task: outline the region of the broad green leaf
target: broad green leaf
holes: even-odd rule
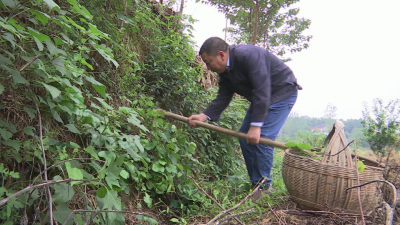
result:
[[[85,7],[81,5],[75,0],[68,0],[68,2],[73,6],[71,7],[73,11],[81,15],[90,20],[92,20],[93,16],[90,13]]]
[[[89,76],[85,77],[86,80],[90,82],[95,90],[104,98],[106,97],[106,94],[105,89],[106,89],[105,85],[104,85],[96,80],[92,77],[87,77]]]
[[[17,0],[1,0],[2,3],[6,6],[11,8],[15,8],[18,4],[19,6],[19,1]]]
[[[23,77],[21,75],[19,71],[12,69],[5,65],[1,65],[1,67],[8,71],[11,75],[12,74],[14,84],[20,84],[18,83],[25,84],[29,84],[29,82]]]
[[[157,162],[152,165],[152,169],[153,171],[163,173],[165,169],[164,168],[164,167]]]
[[[51,41],[50,37],[35,30],[29,27],[28,26],[29,34],[30,34],[35,37],[41,42],[45,41],[48,40],[46,41]]]
[[[102,151],[98,153],[98,156],[105,158],[107,162],[111,162],[115,160],[116,156],[115,153],[108,151]]]
[[[30,119],[34,119],[36,116],[37,110],[35,110],[35,109],[24,106],[23,108],[26,113],[27,113],[30,118]]]
[[[289,148],[296,148],[297,146],[298,145],[294,142],[290,142],[286,143],[286,146]]]
[[[4,90],[4,87],[1,83],[0,85],[0,96],[2,94]]]
[[[106,103],[104,99],[96,97],[94,97],[95,99],[99,101],[102,105],[104,107],[110,110],[113,110],[113,106],[112,108],[108,103]]]
[[[11,176],[13,178],[18,179],[20,176],[18,172],[10,171],[9,176]]]
[[[358,160],[357,165],[358,163],[358,172],[361,173],[365,170],[366,166],[361,160]]]
[[[97,197],[102,198],[104,198],[106,196],[107,192],[107,191],[106,187],[103,186],[99,188],[96,192]]]
[[[68,128],[68,130],[72,132],[73,133],[80,134],[81,132],[76,128],[74,124],[65,124],[67,125],[63,125]]]
[[[125,170],[121,170],[120,175],[122,178],[127,179],[129,178],[129,173]]]
[[[120,185],[118,181],[118,177],[111,173],[107,173],[107,176],[105,177],[106,183],[107,181],[108,186],[112,188],[113,186],[120,187]]]
[[[55,37],[53,39],[56,45],[57,46],[62,45],[64,43],[62,39]]]
[[[68,208],[67,202],[63,202],[65,203],[58,203],[53,210],[54,210],[53,215],[54,213],[54,217],[58,222],[60,224],[64,224],[67,218],[70,214],[72,210]],[[72,225],[74,224],[72,219],[71,219],[65,224],[68,225]]]
[[[60,184],[56,184],[49,186],[52,187],[54,189],[53,202],[58,203],[65,203],[71,200],[74,196],[75,192],[74,193],[74,188],[70,185],[66,183],[58,183]],[[62,180],[62,177],[60,176],[56,176],[52,179],[55,180]]]
[[[14,124],[10,123],[8,123],[0,119],[0,127],[4,127],[8,128],[9,131],[13,133],[17,132],[16,126]]]
[[[42,50],[43,52],[44,46],[40,41],[38,38],[34,37],[33,36],[35,43],[36,41],[36,44],[38,48],[38,49],[41,53]]]
[[[167,171],[171,173],[175,173],[176,174],[177,173],[177,169],[175,165],[171,164],[169,164],[166,168]]]
[[[108,40],[108,35],[104,33],[99,30],[98,30],[96,26],[90,23],[88,23],[89,27],[89,30],[88,31],[92,34],[96,36],[102,37],[103,38],[107,38]]]
[[[81,170],[77,168],[72,168],[71,163],[69,162],[67,162],[65,163],[67,172],[70,179],[83,179],[83,174]],[[71,182],[72,187],[75,184],[80,183],[75,181],[76,182]]]
[[[23,130],[25,134],[32,136],[36,136],[34,132],[33,131],[35,128],[31,126],[26,127],[24,130]]]
[[[145,193],[145,195],[144,199],[143,199],[146,204],[149,208],[152,208],[152,199],[149,194]]]
[[[49,17],[47,14],[45,14],[42,12],[31,9],[29,10],[34,16],[35,14],[35,18],[41,22],[42,22],[43,25],[46,25],[48,21]]]
[[[44,0],[44,1],[48,6],[51,10],[52,9],[54,8],[58,11],[60,7],[52,0]]]
[[[7,146],[13,147],[16,151],[19,151],[20,146],[20,144],[21,146],[20,141],[16,140],[6,140],[8,141],[3,141],[2,143]]]
[[[0,54],[0,65],[11,65],[13,64],[11,60],[9,58],[5,57],[4,56]]]
[[[2,137],[4,140],[8,140],[12,137],[12,133],[4,129],[0,128],[0,133]]]
[[[47,84],[46,84],[42,82],[40,82],[50,93],[53,99],[57,98],[61,93],[62,92],[55,87]]]
[[[83,149],[90,154],[92,158],[99,159],[98,155],[94,147],[93,146],[89,146]]]
[[[308,150],[312,149],[312,145],[311,147],[310,144],[306,143],[298,143],[297,146],[299,148],[304,150],[304,149]]]
[[[54,110],[53,109],[52,115],[55,120],[61,123],[63,123],[63,121],[58,112]]]
[[[110,49],[104,45],[99,45],[95,44],[93,45],[95,48],[103,57],[105,59],[109,62],[111,61],[114,65],[115,67],[119,67],[119,65],[117,61],[114,58],[113,54],[111,53],[111,49]]]
[[[138,127],[144,131],[146,132],[150,132],[149,131],[146,127],[141,124],[140,120],[136,118],[137,117],[131,114],[133,116],[131,116],[127,119],[129,123],[130,123]]]
[[[52,61],[53,66],[63,75],[66,75],[67,74],[67,70],[64,64],[64,59],[60,58],[57,58]]]
[[[134,142],[140,151],[140,152],[144,152],[144,149],[141,143],[140,142],[140,137],[137,135],[132,136],[134,137]]]
[[[13,48],[14,49],[17,45],[23,52],[23,48],[17,44],[16,44],[14,36],[10,33],[6,32],[8,33],[6,33],[2,35],[3,39],[4,39],[10,42]],[[1,21],[0,24],[1,26]]]
[[[93,66],[88,63],[85,59],[80,59],[80,62],[84,65],[85,65],[91,69],[92,70],[94,70]]]
[[[19,30],[25,30],[25,28],[19,25],[17,21],[13,19],[9,19],[8,22],[9,23],[13,25],[13,26]]]
[[[46,40],[44,41],[51,55],[54,55],[61,54],[65,56],[67,56],[66,52],[64,50],[57,48],[51,40]]]
[[[106,195],[104,199],[104,204],[102,208],[103,209],[113,209],[120,210],[122,209],[121,200],[119,196],[118,198],[118,193],[116,192],[117,191],[109,190]]]
[[[136,161],[140,161],[142,157],[131,148],[127,148],[126,150],[129,155],[130,155],[132,159]]]
[[[11,72],[12,74],[14,83],[17,84],[21,83],[22,84],[29,84],[29,83],[25,78],[21,76],[20,72],[16,70],[12,70]]]
[[[144,147],[146,150],[150,150],[154,148],[156,146],[155,143],[151,142],[149,142],[145,144]]]

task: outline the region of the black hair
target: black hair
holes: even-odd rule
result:
[[[206,53],[211,56],[214,56],[218,54],[218,52],[222,51],[224,52],[228,52],[229,45],[223,40],[221,38],[217,37],[210,37],[204,42],[200,49],[199,54],[199,55],[203,55],[201,54]]]

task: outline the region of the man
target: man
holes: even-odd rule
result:
[[[201,114],[193,115],[189,117],[189,125],[196,126],[194,120],[205,122],[207,120],[217,121],[223,111],[229,104],[235,92],[236,93],[243,96],[251,103],[248,110],[239,132],[247,133],[246,139],[239,139],[240,144],[250,179],[255,188],[264,177],[268,177],[266,184],[261,184],[261,190],[255,193],[254,198],[256,199],[260,198],[262,194],[269,194],[272,186],[271,174],[271,170],[273,162],[273,147],[265,145],[259,144],[260,136],[273,140],[276,138],[297,98],[297,92],[300,87],[291,69],[275,56],[266,50],[253,45],[246,45],[230,46],[223,40],[217,37],[211,37],[204,42],[200,49],[199,54],[206,64],[208,69],[219,74],[219,89],[217,97],[212,102],[210,106]]]

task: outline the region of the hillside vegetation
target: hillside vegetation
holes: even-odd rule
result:
[[[200,64],[193,47],[191,32],[194,20],[170,9],[168,5],[148,0],[0,0],[0,31],[1,35],[0,64],[0,224],[191,224],[208,221],[222,211],[221,207],[230,208],[238,204],[251,190],[241,153],[235,138],[205,129],[191,127],[186,124],[165,118],[159,108],[185,116],[202,111],[216,94],[215,77]],[[257,204],[246,202],[232,214],[246,212],[240,219],[250,224],[263,220],[263,213],[287,200],[285,186],[281,177],[282,152],[277,152],[273,170],[274,188],[273,201]],[[298,132],[323,123],[329,128],[334,121],[305,118],[290,118],[281,133],[280,140],[285,142],[291,140],[319,145],[323,142],[324,133]],[[237,130],[249,104],[242,98],[236,96],[218,122],[218,126]],[[348,130],[359,142],[359,121],[347,121],[351,124]],[[210,197],[219,202],[219,207]]]
[[[0,4],[1,10],[0,25],[2,47],[0,57],[0,91],[1,105],[0,124],[1,154],[0,165],[2,205],[0,213],[1,224],[13,224],[16,220],[23,224],[44,223],[52,217],[62,225],[67,219],[69,225],[74,221],[115,224],[134,223],[138,221],[170,220],[194,212],[199,215],[206,213],[198,208],[205,197],[195,186],[189,176],[207,180],[213,180],[228,176],[241,165],[235,139],[201,129],[194,130],[182,124],[164,120],[155,108],[160,108],[187,116],[203,108],[209,100],[210,91],[204,91],[197,82],[202,76],[202,69],[195,61],[195,54],[190,40],[191,18],[183,18],[165,6],[142,0],[131,1],[73,0],[64,1],[42,0],[23,1],[1,0]],[[122,213],[110,213],[95,210],[117,210],[135,212],[147,212],[146,217]],[[243,113],[239,98],[229,113],[238,114]],[[222,120],[221,125],[228,125],[235,130],[235,115],[228,120]],[[87,213],[71,210],[93,210]],[[55,183],[46,186],[43,182]]]

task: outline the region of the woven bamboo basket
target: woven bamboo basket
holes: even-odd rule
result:
[[[352,213],[359,214],[360,210],[358,198],[358,188],[349,189],[346,193],[346,189],[358,185],[357,178],[357,164],[347,145],[347,140],[344,134],[344,124],[337,120],[327,139],[329,143],[326,148],[324,155],[320,160],[297,155],[300,150],[292,149],[287,149],[284,157],[282,169],[282,174],[284,182],[293,201],[297,203],[300,208],[335,212]],[[360,193],[363,212],[370,212],[378,206],[382,200],[381,184],[377,183],[373,183],[361,187]],[[363,157],[359,158],[366,166],[365,170],[358,175],[361,184],[375,180],[383,180],[383,168],[379,167],[378,163]]]

